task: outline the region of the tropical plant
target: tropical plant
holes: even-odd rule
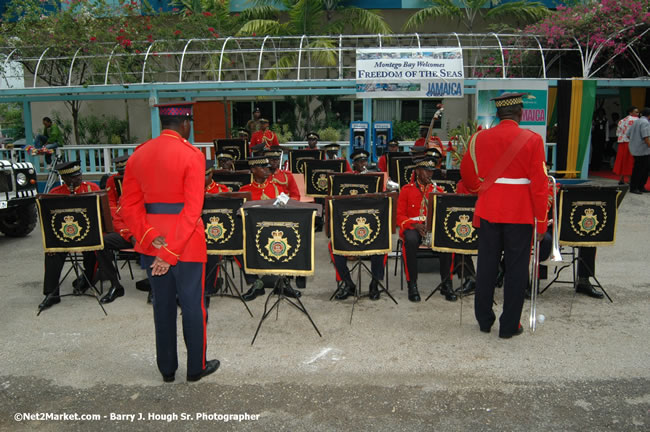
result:
[[[483,128],[474,120],[466,123],[460,124],[454,128],[450,129],[447,133],[449,137],[449,143],[446,152],[451,153],[452,161],[452,166],[459,167],[463,157],[465,155],[471,136]]]
[[[618,77],[635,76],[648,76],[648,66],[643,63],[650,57],[650,0],[590,0],[577,3],[570,7],[558,6],[557,11],[542,21],[524,28],[524,32],[541,35],[546,46],[560,50],[567,48],[576,49],[576,41],[581,46],[582,71],[574,71],[572,76],[581,75],[587,79],[603,69],[611,76]],[[551,67],[564,53],[559,51],[555,56],[547,60],[547,67]]]
[[[289,125],[285,124],[275,123],[270,129],[275,133],[278,138],[278,142],[281,144],[287,143],[293,139],[293,135],[289,129]]]
[[[541,3],[522,0],[503,3],[499,0],[428,0],[432,6],[418,10],[407,21],[404,26],[404,30],[414,30],[424,23],[432,19],[447,18],[455,19],[466,28],[469,33],[474,33],[474,28],[478,18],[488,21],[495,21],[507,18],[513,18],[525,22],[535,22],[547,17],[550,13],[549,9]]]
[[[327,141],[335,143],[341,139],[341,134],[340,130],[330,126],[319,130],[317,132],[319,136],[321,141]]]
[[[393,120],[393,138],[400,140],[412,141],[416,140],[419,136],[419,121],[407,121]]]

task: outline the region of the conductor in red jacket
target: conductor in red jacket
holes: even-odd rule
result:
[[[190,136],[192,117],[192,103],[180,103],[171,105],[159,105],[160,120],[163,128],[161,135],[140,145],[129,159],[124,179],[124,189],[121,201],[123,218],[136,239],[135,250],[142,254],[152,290],[158,367],[165,382],[173,382],[178,365],[177,352],[177,296],[182,310],[183,331],[187,352],[187,381],[196,381],[216,371],[219,366],[219,360],[206,361],[206,311],[204,307],[204,270],[206,259],[206,248],[204,228],[201,218],[205,188],[205,155],[186,140]]]
[[[537,237],[541,240],[547,228],[548,177],[546,172],[543,140],[538,134],[519,127],[523,109],[523,93],[506,93],[494,99],[500,121],[497,126],[477,132],[470,140],[469,147],[461,164],[462,180],[471,193],[479,193],[475,209],[474,226],[479,229],[478,246],[477,284],[475,300],[475,315],[482,332],[489,332],[496,318],[492,308],[494,291],[500,257],[503,251],[507,269],[505,277],[503,313],[500,317],[499,338],[509,338],[523,333],[520,321],[528,279],[528,268],[535,217],[537,221]]]

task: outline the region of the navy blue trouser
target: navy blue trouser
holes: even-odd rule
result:
[[[203,302],[204,292],[204,278],[205,264],[197,262],[186,262],[178,261],[177,265],[171,266],[167,274],[160,276],[152,276],[150,267],[154,260],[153,256],[143,255],[143,260],[151,286],[156,340],[157,364],[161,374],[168,376],[173,375],[178,368],[177,347],[177,295],[181,306],[184,338],[188,354],[187,363],[187,375],[196,375],[202,372],[205,367],[205,357],[207,345],[206,330],[206,321],[207,317]]]
[[[512,335],[518,330],[529,275],[528,266],[532,241],[533,225],[521,224],[491,223],[481,218],[478,239],[478,258],[476,279],[477,283],[475,297],[475,316],[481,328],[486,329],[491,327],[496,318],[492,308],[494,292],[501,253],[503,252],[506,268],[504,284],[504,298],[503,311],[500,317],[500,325],[499,334],[504,335]]]

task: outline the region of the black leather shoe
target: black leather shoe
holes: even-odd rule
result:
[[[219,360],[213,359],[215,360],[210,360],[206,362],[206,366],[204,370],[200,373],[195,375],[187,375],[187,382],[195,382],[215,372],[219,368],[220,364]]]
[[[472,294],[475,292],[476,284],[475,280],[471,279],[466,279],[462,286],[457,289],[456,294],[463,296],[467,296]]]
[[[109,291],[100,301],[101,303],[105,304],[113,302],[115,299],[124,295],[124,289],[121,285],[117,284],[117,285],[111,287]]]
[[[380,299],[380,292],[378,287],[379,283],[374,277],[369,286],[369,298],[372,300],[376,300]]]
[[[602,299],[604,298],[604,294],[596,289],[588,280],[580,280],[577,285],[576,290],[577,293],[581,293],[593,298]]]
[[[57,296],[51,295],[47,295],[39,306],[39,310],[44,310],[56,304],[60,303],[60,298],[57,294]]]
[[[484,333],[489,333],[491,332],[491,328],[489,327],[483,328],[485,327],[480,327],[480,331]]]
[[[641,195],[643,193],[639,190],[630,190],[630,193],[635,194]]]
[[[505,334],[499,333],[499,338],[506,339],[512,338],[513,336],[517,336],[523,334],[524,330],[520,323],[519,326],[516,332],[515,333]]]
[[[338,289],[335,295],[335,299],[340,300],[345,300],[350,296],[354,296],[356,291],[356,287],[353,283],[344,281],[340,281]]]
[[[286,297],[294,298],[298,298],[303,294],[299,291],[293,288],[288,281],[284,284],[283,292]],[[277,287],[273,292],[277,293],[278,289]]]
[[[421,300],[418,290],[417,284],[414,282],[408,282],[408,297],[409,301],[414,302],[420,302]]]
[[[265,294],[264,284],[262,280],[259,279],[254,282],[252,287],[248,291],[242,295],[242,299],[246,301],[251,301],[260,296]]]
[[[170,383],[175,381],[175,374],[171,374],[173,375],[163,375],[163,381],[167,383]]]
[[[447,301],[451,301],[452,302],[457,301],[458,296],[454,293],[453,288],[451,281],[444,282],[440,290],[441,295],[443,295]]]

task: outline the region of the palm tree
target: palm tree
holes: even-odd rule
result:
[[[531,2],[522,0],[503,3],[499,0],[429,0],[433,6],[417,11],[409,18],[404,26],[404,30],[413,30],[430,19],[443,18],[455,18],[466,27],[467,32],[473,33],[475,20],[480,17],[487,20],[494,19],[513,18],[524,21],[537,22],[550,14],[549,9],[540,2]]]

